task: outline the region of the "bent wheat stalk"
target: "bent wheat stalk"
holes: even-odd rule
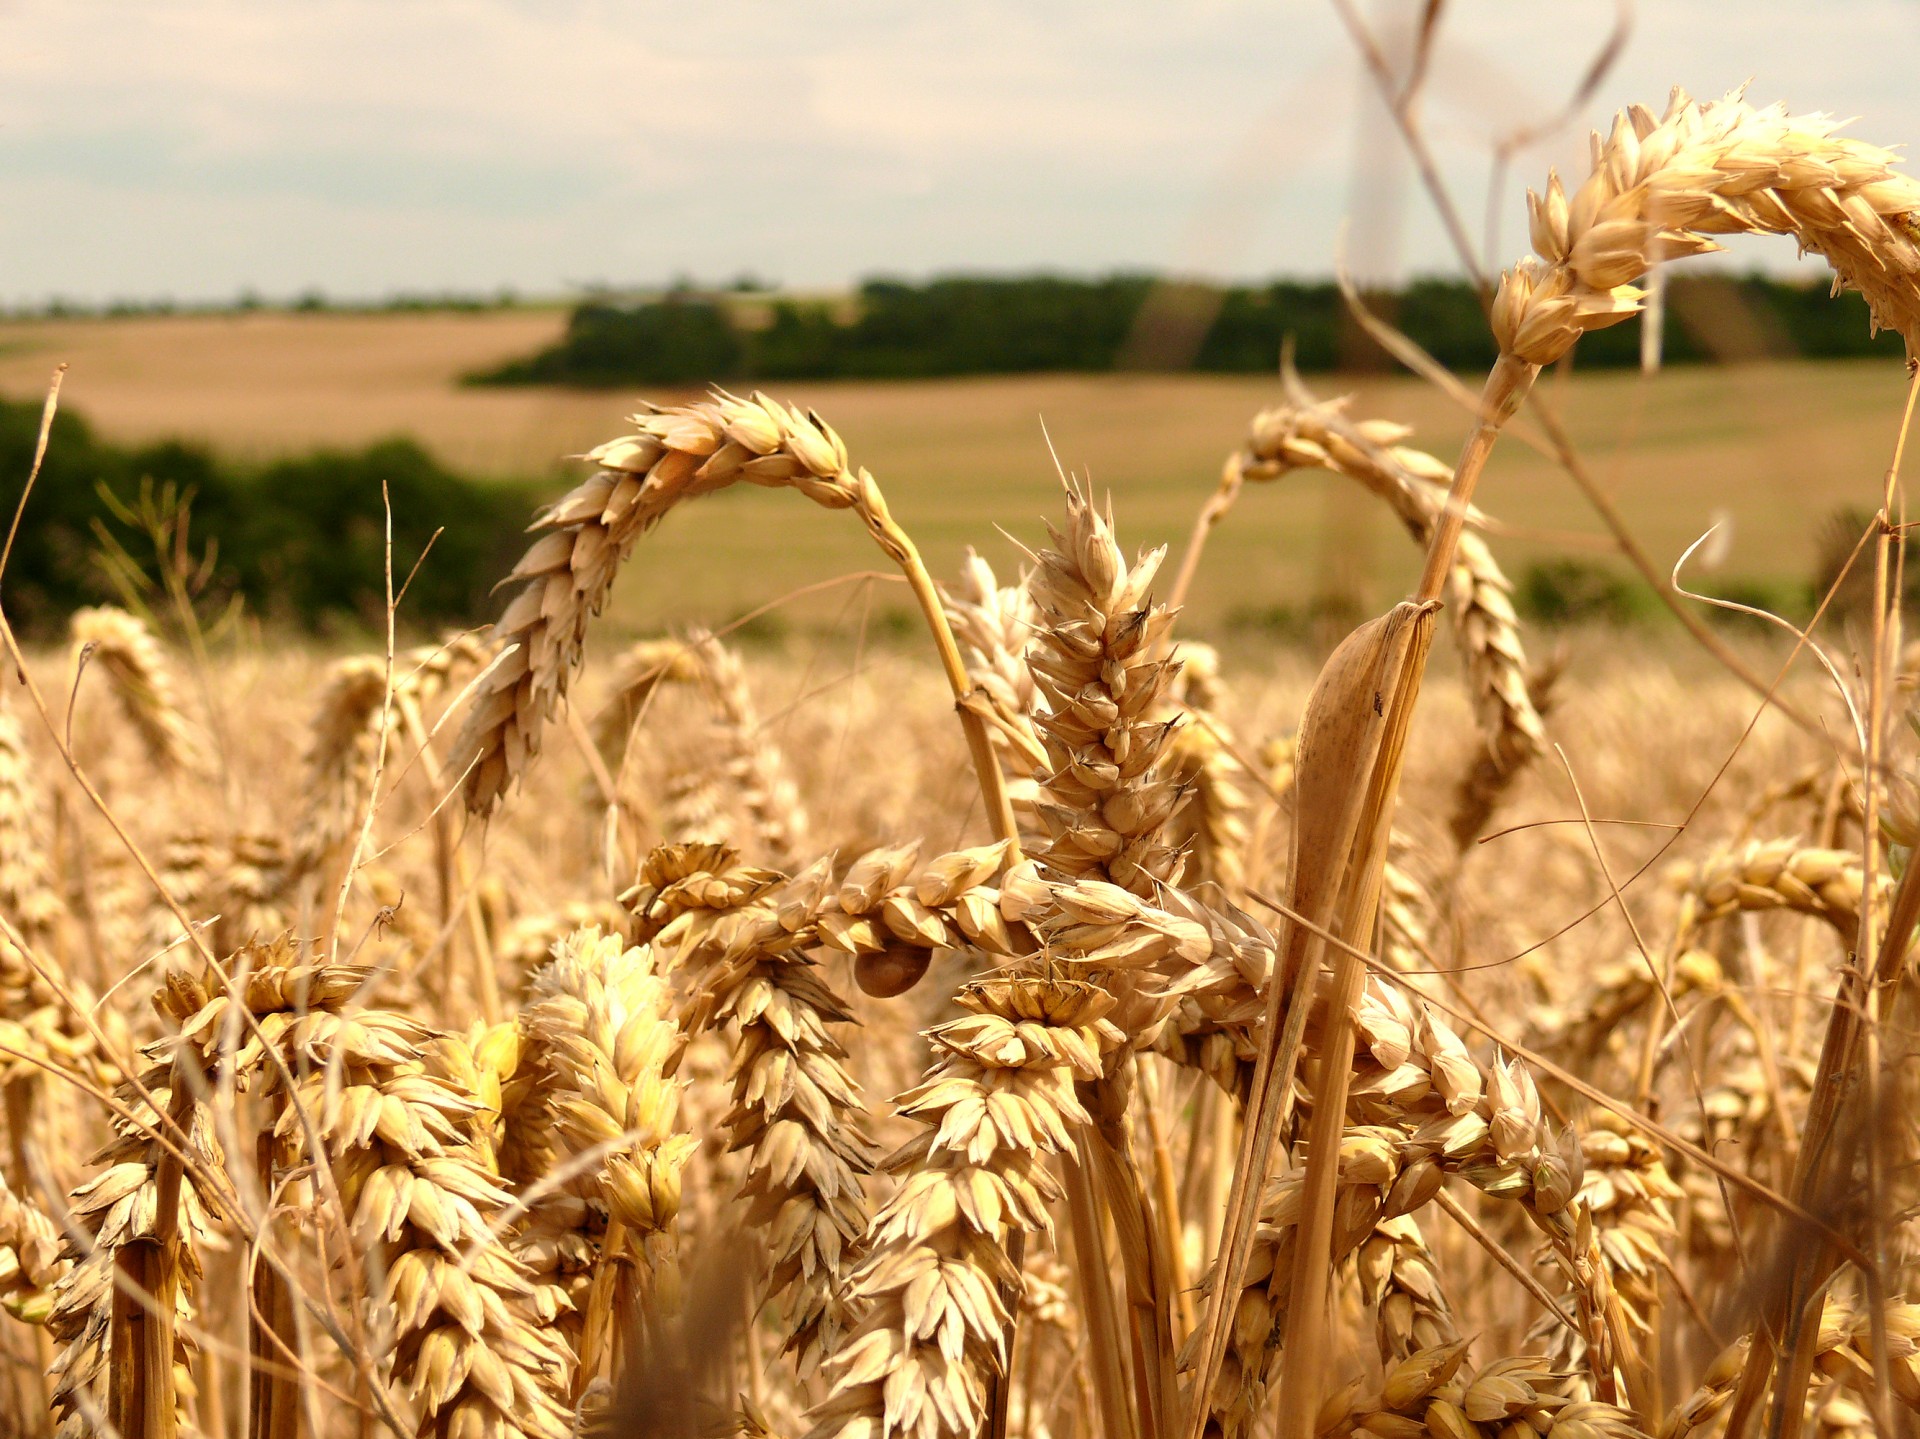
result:
[[[743,481],[796,491],[830,509],[854,509],[879,547],[903,570],[929,626],[966,735],[991,828],[998,839],[1015,839],[1014,818],[984,721],[964,705],[973,688],[932,580],[912,540],[892,517],[881,489],[866,469],[851,470],[841,438],[818,417],[757,394],[749,400],[718,392],[709,400],[632,416],[637,433],[600,446],[587,456],[603,468],[541,515],[532,527],[542,533],[512,572],[522,586],[491,631],[503,653],[479,685],[454,750],[453,771],[464,774],[467,806],[475,815],[489,815],[539,746],[542,727],[563,700],[579,663],[589,622],[604,604],[616,573],[638,539],[679,503]]]
[[[1417,543],[1428,543],[1445,502],[1445,487],[1454,473],[1445,462],[1403,443],[1410,431],[1390,421],[1348,419],[1347,400],[1321,401],[1308,390],[1289,361],[1282,370],[1283,403],[1260,412],[1253,420],[1247,444],[1227,460],[1218,490],[1203,509],[1188,544],[1170,603],[1177,608],[1193,578],[1209,529],[1223,517],[1246,482],[1271,482],[1300,469],[1320,469],[1347,476],[1387,503]],[[1512,603],[1512,585],[1478,534],[1462,533],[1443,596],[1447,602],[1487,751],[1506,778],[1540,752],[1546,742],[1541,717],[1532,697],[1526,655]]]

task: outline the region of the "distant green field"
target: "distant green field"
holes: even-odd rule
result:
[[[621,432],[624,396],[535,389],[461,389],[455,376],[541,345],[561,328],[559,310],[472,314],[227,316],[24,322],[0,325],[0,394],[38,395],[55,360],[71,363],[65,397],[112,438],[193,437],[248,459],[410,433],[452,466],[481,474],[563,476],[561,457]],[[786,395],[817,406],[882,482],[937,572],[950,572],[966,543],[1011,566],[1018,553],[996,527],[1031,545],[1058,508],[1054,459],[1112,493],[1125,543],[1178,545],[1255,409],[1276,397],[1277,385],[1260,378],[1104,375],[793,385]],[[1732,526],[1726,561],[1697,582],[1806,579],[1821,521],[1841,503],[1874,504],[1897,424],[1905,377],[1897,363],[1845,362],[1678,369],[1650,380],[1617,372],[1542,384],[1648,548],[1666,565],[1716,519]],[[884,564],[856,525],[784,494],[745,489],[706,500],[673,517],[637,552],[618,600],[622,618],[636,625],[723,619],[802,585]],[[1391,519],[1346,483],[1302,474],[1248,495],[1217,533],[1192,605],[1201,626],[1217,626],[1234,612],[1303,604],[1318,588],[1356,585],[1365,603],[1382,602],[1410,582],[1414,557]],[[1482,507],[1517,530],[1492,541],[1511,571],[1551,553],[1606,557],[1600,528],[1568,481],[1516,439],[1504,441],[1481,492]],[[1355,412],[1414,424],[1415,442],[1450,458],[1466,427],[1463,413],[1416,381],[1396,378],[1359,382]],[[868,602],[850,590],[812,601],[815,615]],[[903,602],[890,588],[870,598],[882,610]]]

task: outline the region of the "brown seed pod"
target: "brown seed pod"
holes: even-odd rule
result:
[[[861,990],[872,997],[885,999],[896,997],[910,990],[922,979],[930,965],[932,951],[906,945],[894,945],[878,952],[860,954],[854,964],[855,981]]]

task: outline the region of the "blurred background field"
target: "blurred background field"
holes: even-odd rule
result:
[[[570,456],[619,433],[638,391],[463,386],[460,376],[549,344],[566,322],[562,308],[521,307],[469,312],[303,314],[283,311],[146,317],[17,320],[0,323],[0,396],[37,402],[57,361],[69,363],[62,404],[88,418],[102,438],[131,445],[176,438],[207,445],[217,458],[252,464],[406,435],[453,472],[558,491]],[[1002,560],[1014,553],[997,528],[1030,545],[1057,504],[1054,458],[1113,494],[1128,544],[1178,544],[1254,413],[1279,395],[1275,378],[1183,374],[977,376],[927,381],[770,381],[771,392],[816,407],[883,482],[938,573],[951,573],[968,543]],[[1877,361],[1778,362],[1674,368],[1651,378],[1620,370],[1569,376],[1547,387],[1595,471],[1662,567],[1717,521],[1724,527],[1694,578],[1700,586],[1792,607],[1817,570],[1823,517],[1874,492],[1892,442],[1903,378],[1899,365]],[[1372,607],[1409,583],[1415,557],[1389,515],[1343,480],[1300,473],[1246,499],[1217,535],[1191,604],[1202,631],[1294,634],[1317,605]],[[793,588],[878,565],[859,529],[777,494],[740,488],[680,512],[623,580],[615,619],[634,628],[728,620]],[[1583,499],[1544,457],[1516,443],[1497,457],[1480,502],[1501,524],[1491,543],[1516,578],[1549,561],[1626,574]],[[1409,377],[1310,376],[1319,394],[1353,393],[1355,415],[1388,417],[1414,427],[1413,443],[1450,460],[1465,429],[1463,413],[1430,387]],[[890,587],[868,598],[843,589],[789,608],[793,622],[830,619],[849,605],[905,613]],[[667,402],[688,392],[655,387],[646,397]]]

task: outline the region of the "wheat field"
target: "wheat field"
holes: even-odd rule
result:
[[[1433,432],[1286,375],[1247,390],[1152,547],[1057,432],[1063,463],[1005,536],[979,524],[964,556],[933,548],[852,414],[716,390],[600,421],[481,630],[332,654],[196,617],[184,584],[140,612],[82,609],[63,649],[26,651],[0,613],[9,666],[0,718],[0,1291],[5,1432],[67,1436],[614,1436],[1593,1439],[1905,1434],[1920,1411],[1920,1304],[1914,1303],[1913,931],[1920,918],[1913,653],[1901,643],[1898,374],[1856,371],[1844,387],[1886,423],[1879,461],[1813,456],[1872,518],[1854,551],[1866,605],[1770,643],[1558,649],[1514,614],[1508,501],[1532,440],[1584,471],[1549,371],[1587,331],[1635,314],[1648,268],[1733,232],[1791,235],[1867,296],[1878,322],[1920,344],[1920,185],[1822,118],[1676,95],[1664,114],[1634,106],[1595,144],[1591,176],[1532,197],[1532,248],[1489,293],[1496,367]],[[696,515],[774,504],[793,574],[828,579],[843,562],[787,515],[839,531],[926,633],[911,646],[819,645],[749,653],[693,625],[628,641],[601,617],[628,574],[698,569]],[[1297,474],[1356,499],[1397,535],[1405,593],[1324,655],[1223,653],[1195,637],[1187,600],[1249,583],[1236,535]],[[1779,381],[1740,375],[1648,383],[1647,417],[1708,386]],[[1736,524],[1765,502],[1732,484]]]
[[[55,363],[67,362],[66,402],[116,441],[189,438],[242,461],[409,435],[453,468],[477,475],[563,479],[566,456],[589,449],[640,396],[527,387],[460,387],[459,375],[536,349],[559,333],[560,311],[459,314],[282,314],[0,322],[0,395],[37,400]],[[886,478],[896,506],[942,574],[1001,525],[1030,545],[1040,541],[1059,486],[1048,444],[1124,509],[1131,543],[1155,546],[1184,538],[1196,489],[1217,478],[1222,443],[1279,388],[1261,377],[1141,374],[991,377],[909,382],[821,382],[781,390],[860,438],[863,460]],[[1570,431],[1651,552],[1672,558],[1717,521],[1729,550],[1715,577],[1800,584],[1815,568],[1817,521],[1839,506],[1866,504],[1897,427],[1902,377],[1885,364],[1769,362],[1673,370],[1649,380],[1617,372],[1576,374],[1551,386]],[[1189,597],[1193,623],[1215,634],[1236,612],[1303,603],[1330,586],[1382,605],[1409,585],[1414,568],[1391,518],[1341,484],[1306,469],[1244,508]],[[842,526],[753,490],[674,516],[671,543],[623,575],[613,618],[633,626],[723,622],[787,590],[872,566],[862,539]],[[1495,455],[1483,505],[1502,522],[1510,569],[1564,554],[1610,563],[1610,544],[1585,502],[1547,457],[1518,444]],[[1451,455],[1466,430],[1466,413],[1414,377],[1344,376],[1315,381],[1327,393],[1352,391],[1358,412],[1410,424],[1430,450]],[[837,602],[799,612],[820,624],[846,616]]]

